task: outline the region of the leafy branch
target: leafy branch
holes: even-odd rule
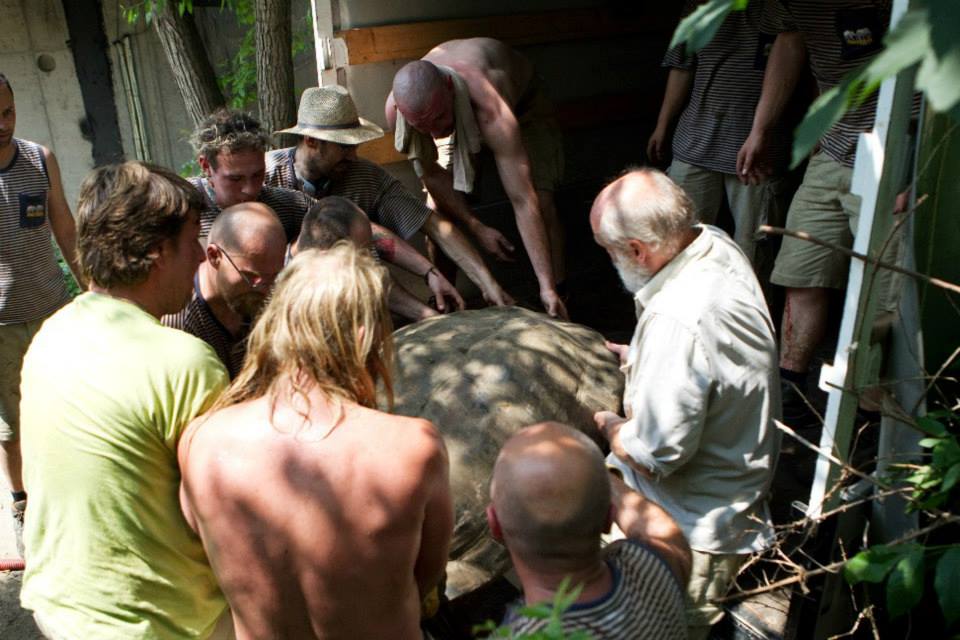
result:
[[[516,635],[507,625],[497,626],[493,621],[488,620],[483,624],[475,626],[473,630],[474,635],[492,638],[505,638],[511,640],[591,640],[593,636],[583,631],[565,632],[563,628],[563,615],[576,601],[582,592],[583,584],[571,589],[569,577],[565,577],[560,584],[552,602],[526,606],[519,609],[519,614],[531,618],[548,621],[542,629],[529,634]]]

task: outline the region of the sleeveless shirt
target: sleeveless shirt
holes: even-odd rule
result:
[[[13,142],[16,147],[12,162],[6,167],[0,169],[0,324],[24,323],[45,318],[70,300],[63,274],[56,260],[48,216],[49,177],[41,147],[35,143],[14,138]]]

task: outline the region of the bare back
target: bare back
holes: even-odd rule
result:
[[[279,404],[270,423],[269,405],[264,398],[225,409],[190,427],[180,449],[187,517],[196,524],[217,577],[233,611],[238,638],[419,638],[420,590],[435,585],[445,565],[452,523],[446,452],[433,424],[423,420],[398,417],[348,404],[341,419],[331,431],[331,408],[322,398],[311,397],[311,425],[305,426],[299,413]]]
[[[457,71],[467,82],[472,87],[478,76],[485,78],[493,85],[502,98],[510,107],[514,107],[525,91],[533,74],[533,66],[528,60],[503,42],[489,38],[471,38],[448,41],[439,45],[428,52],[422,59],[433,63],[450,67]],[[471,97],[476,102],[477,94],[471,90]]]

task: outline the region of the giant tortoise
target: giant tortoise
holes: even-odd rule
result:
[[[505,570],[510,565],[506,551],[489,536],[485,516],[491,472],[498,450],[511,434],[529,424],[550,419],[566,423],[601,441],[591,416],[598,410],[618,411],[624,383],[615,358],[605,347],[602,335],[584,326],[552,319],[543,314],[514,307],[459,312],[408,326],[396,332],[395,413],[426,418],[435,423],[442,433],[450,456],[450,473],[455,509],[455,527],[447,570],[447,596],[452,598],[474,589]]]

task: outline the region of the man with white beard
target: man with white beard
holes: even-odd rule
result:
[[[724,594],[748,554],[767,548],[772,536],[766,499],[779,447],[774,420],[780,413],[779,380],[774,330],[758,283],[745,255],[721,229],[696,223],[692,201],[663,172],[644,169],[629,172],[605,188],[594,202],[589,218],[596,242],[608,252],[626,288],[634,294],[638,323],[630,345],[607,345],[620,356],[626,379],[624,402],[626,417],[602,410],[594,418],[610,444],[609,465],[621,471],[627,484],[663,506],[683,530],[693,551],[693,568],[688,590],[687,616],[690,639],[705,638],[724,612],[709,600]]]

